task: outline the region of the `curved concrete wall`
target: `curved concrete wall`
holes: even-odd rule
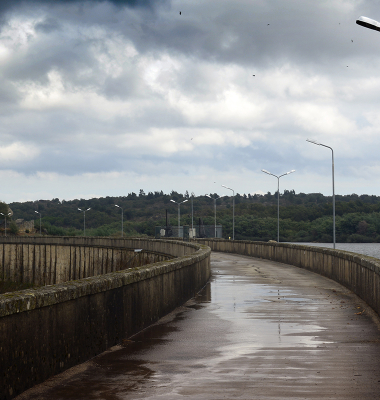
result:
[[[309,246],[281,243],[256,242],[244,241],[232,241],[220,239],[197,239],[198,243],[206,244],[214,251],[228,252],[268,259],[300,267],[318,273],[336,281],[345,286],[360,297],[372,308],[380,315],[380,260],[359,254],[338,250]]]
[[[28,388],[46,379],[94,356],[153,323],[193,296],[205,285],[210,276],[210,249],[203,245],[174,241],[139,239],[67,238],[42,238],[26,239],[14,238],[8,239],[6,244],[33,246],[33,240],[36,246],[47,245],[68,246],[85,246],[98,246],[138,248],[167,254],[177,258],[127,270],[119,271],[45,287],[0,295],[0,399],[11,399]]]
[[[34,238],[12,237],[0,239],[0,280],[22,283],[30,283],[37,286],[57,284],[62,282],[104,274],[166,260],[182,255],[187,251],[191,251],[191,247],[179,246],[180,247],[163,245],[162,249],[146,240],[130,239],[118,239],[114,240],[107,238],[38,237]],[[144,249],[140,252],[135,252],[136,248]]]

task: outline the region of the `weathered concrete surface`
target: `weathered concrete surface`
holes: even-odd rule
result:
[[[170,242],[169,245],[161,243],[164,250],[169,250],[169,254],[155,250],[150,250],[151,246],[157,249],[157,242],[154,247],[148,240],[136,242],[143,251],[135,252],[136,239],[120,239],[98,238],[93,240],[85,238],[17,237],[2,237],[0,241],[0,280],[22,283],[29,283],[37,286],[52,285],[85,278],[142,266],[148,264],[169,260],[177,256],[177,247],[181,249],[179,254],[183,255],[183,247],[188,247],[181,243]],[[146,251],[143,246],[149,247]]]
[[[17,400],[46,399],[92,399],[126,400],[135,399],[254,399],[379,399],[380,385],[380,345],[379,318],[356,296],[335,282],[306,270],[266,260],[261,260],[244,256],[212,253],[213,279],[199,296],[156,324],[88,362],[72,369],[19,396]]]
[[[129,336],[149,326],[195,295],[205,284],[210,276],[210,248],[202,245],[191,245],[181,242],[154,241],[153,244],[146,240],[147,247],[161,246],[173,252],[186,253],[191,249],[191,253],[173,259],[128,270],[111,273],[31,290],[27,290],[0,295],[0,400],[9,400],[31,387],[44,381],[55,374],[60,373],[99,354]]]

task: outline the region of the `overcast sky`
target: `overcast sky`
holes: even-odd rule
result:
[[[1,0],[0,7],[0,199],[7,202],[58,198],[63,199],[120,196],[141,190],[203,194],[208,193],[231,194],[220,185],[229,186],[239,193],[272,192],[277,191],[277,179],[260,172],[263,168],[277,175],[296,169],[295,173],[280,179],[280,192],[285,189],[308,193],[315,192],[331,195],[331,150],[305,142],[309,138],[333,147],[335,159],[335,188],[337,194],[380,194],[380,33],[357,25],[355,21],[361,15],[380,20],[380,0],[195,0],[33,1]]]

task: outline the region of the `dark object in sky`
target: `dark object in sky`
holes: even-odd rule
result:
[[[256,76],[254,75],[253,75],[251,76]]]
[[[268,23],[267,25],[269,26],[271,24]]]
[[[380,31],[380,24],[378,21],[362,16],[360,17],[356,21],[357,24],[367,28],[375,30]]]
[[[352,38],[351,41],[352,42],[353,42]]]
[[[180,10],[179,15],[181,15],[181,11]]]

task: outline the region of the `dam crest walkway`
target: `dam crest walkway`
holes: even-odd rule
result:
[[[237,255],[213,252],[211,257],[212,279],[196,297],[155,324],[87,362],[58,375],[18,396],[17,400],[36,399],[87,399],[129,400],[134,399],[162,399],[169,400],[189,398],[193,400],[246,399],[371,399],[379,398],[380,382],[380,324],[378,316],[358,297],[336,282],[306,270],[272,261]]]

